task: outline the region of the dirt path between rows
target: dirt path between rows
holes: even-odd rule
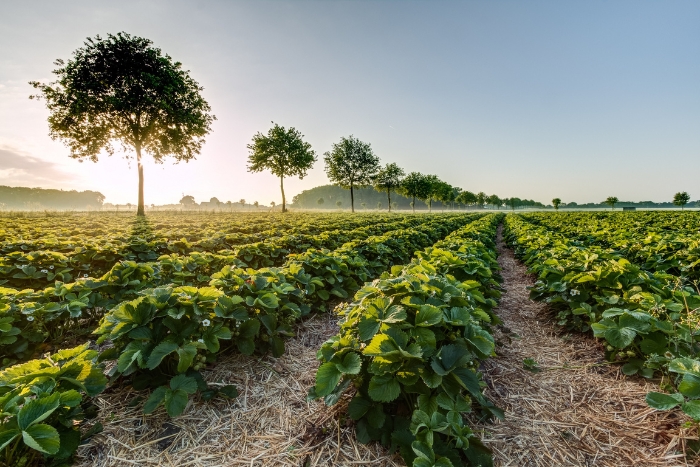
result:
[[[503,328],[495,334],[500,345],[497,350],[498,356],[485,362],[483,369],[488,386],[484,394],[506,411],[505,422],[477,424],[485,442],[494,452],[495,466],[615,466],[679,466],[696,465],[682,456],[686,433],[680,426],[682,421],[677,414],[657,412],[646,405],[644,399],[646,392],[655,389],[655,385],[640,378],[623,376],[618,365],[608,365],[603,361],[604,349],[594,338],[579,334],[566,334],[553,322],[545,304],[529,300],[527,287],[533,285],[534,279],[505,245],[499,228],[498,249],[504,292],[496,312],[504,322]],[[536,359],[540,372],[525,370],[523,360],[528,358]]]

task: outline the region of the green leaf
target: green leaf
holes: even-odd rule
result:
[[[678,386],[678,389],[680,393],[689,398],[694,399],[700,398],[700,377],[690,373],[686,373]]]
[[[700,377],[700,361],[688,358],[676,358],[669,363],[669,371],[681,374],[685,374],[689,373],[694,375]]]
[[[17,420],[19,428],[24,431],[32,425],[44,420],[48,417],[59,407],[60,401],[60,393],[56,392],[50,396],[41,398],[38,398],[25,403],[18,413]]]
[[[443,313],[441,309],[433,305],[426,304],[421,306],[416,314],[415,321],[415,325],[424,327],[431,326],[435,325],[441,322],[443,318]]]
[[[617,328],[613,328],[609,329],[605,332],[605,339],[612,345],[620,349],[622,349],[630,345],[633,341],[637,333],[633,329],[627,328],[615,329]]]
[[[351,352],[346,354],[342,362],[336,365],[339,371],[346,374],[352,374],[354,375],[359,373],[362,365],[361,358],[356,352]]]
[[[700,400],[692,400],[682,404],[682,408],[683,412],[692,418],[696,422],[700,421]]]
[[[364,416],[373,405],[372,402],[356,394],[354,398],[351,401],[348,406],[348,414],[352,420],[358,420]]]
[[[165,357],[171,353],[175,352],[179,347],[176,343],[172,342],[162,342],[156,346],[151,353],[148,359],[147,367],[151,370],[157,368]]]
[[[173,391],[177,390],[181,390],[189,394],[194,394],[197,390],[197,382],[195,378],[190,377],[183,374],[181,374],[172,378],[170,382],[170,387]]]
[[[188,343],[182,347],[177,349],[178,357],[178,362],[177,371],[180,373],[184,373],[191,365],[194,359],[197,354],[197,348],[196,344],[192,343]]]
[[[4,430],[0,432],[0,450],[4,449],[8,445],[16,438],[22,433],[19,429],[11,429],[9,430]]]
[[[358,328],[358,335],[361,341],[366,341],[372,339],[380,329],[381,324],[382,323],[372,316],[366,317],[364,316],[359,319]]]
[[[175,417],[180,415],[184,410],[187,404],[188,400],[188,393],[180,388],[176,390],[167,390],[165,394],[164,403],[167,412],[170,417]]]
[[[328,362],[321,365],[318,370],[316,376],[316,385],[315,387],[317,396],[322,397],[329,395],[337,385],[341,378],[342,374],[338,369],[336,364]]]
[[[81,403],[82,399],[82,395],[77,391],[72,389],[67,391],[60,393],[60,404],[64,406],[71,407],[75,407]]]
[[[165,394],[168,389],[166,386],[160,386],[153,391],[144,405],[143,410],[144,414],[149,414],[156,410],[164,401]]]
[[[48,454],[55,454],[60,449],[60,437],[58,431],[54,428],[46,424],[37,424],[27,428],[22,431],[23,440],[26,445],[38,451]]]
[[[658,410],[668,410],[673,408],[677,406],[682,403],[684,399],[682,395],[677,393],[673,394],[666,394],[655,392],[649,392],[646,397],[646,401],[649,406]]]
[[[390,375],[384,375],[380,376],[374,375],[369,382],[368,394],[374,401],[381,402],[390,402],[398,398],[400,391],[400,384]]]

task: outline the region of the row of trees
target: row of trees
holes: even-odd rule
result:
[[[672,201],[673,205],[683,208],[690,202],[690,195],[686,192],[679,192],[674,195],[674,197]],[[573,203],[563,204],[561,198],[555,198],[552,200],[552,204],[557,211],[560,206],[579,207],[578,203]],[[604,204],[610,206],[612,210],[616,204],[620,203],[618,197],[610,196],[600,204]],[[627,204],[641,204],[639,203],[624,203]],[[696,202],[696,204],[700,205],[700,202]],[[585,208],[589,206],[584,205]],[[657,204],[656,202],[651,204]],[[653,205],[648,207],[654,207]]]
[[[333,144],[331,150],[324,153],[325,171],[331,183],[349,190],[351,212],[355,210],[355,189],[371,186],[378,191],[386,193],[388,211],[392,208],[392,191],[411,199],[411,206],[415,212],[415,200],[424,201],[432,212],[432,202],[437,201],[454,207],[455,203],[471,206],[483,207],[488,204],[498,208],[508,205],[514,209],[524,204],[533,205],[539,204],[532,201],[515,198],[502,199],[496,195],[488,195],[482,192],[476,194],[451,185],[441,180],[435,175],[429,175],[413,172],[406,174],[404,170],[395,163],[389,163],[382,166],[378,157],[374,153],[370,144],[350,135]],[[280,187],[282,195],[282,211],[286,211],[286,199],[284,191],[284,178],[292,176],[304,177],[317,160],[316,154],[309,143],[303,141],[303,135],[294,128],[287,129],[273,122],[273,127],[265,134],[257,133],[249,146],[248,170],[253,173],[268,170],[280,179]]]

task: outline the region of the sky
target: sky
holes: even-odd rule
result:
[[[4,0],[0,20],[0,185],[101,191],[111,203],[136,203],[138,178],[135,165],[118,154],[83,164],[68,157],[68,148],[49,137],[45,104],[30,99],[29,80],[52,81],[55,58],[69,59],[86,38],[122,31],[147,38],[183,65],[204,88],[203,94],[217,118],[197,160],[186,163],[145,164],[145,203],[177,203],[184,193],[198,200],[281,202],[278,180],[269,173],[247,173],[248,145],[256,132],[267,132],[273,122],[297,128],[317,153],[319,160],[304,179],[285,179],[286,198],[326,182],[322,155],[341,137],[352,135],[370,144],[383,163],[395,162],[406,170],[434,174],[450,184],[475,192],[532,199],[546,203],[556,196],[567,202],[599,202],[611,195],[629,201],[670,201],[676,191],[688,191],[693,200],[700,199],[700,1],[412,1],[408,0],[306,1],[31,1]]]

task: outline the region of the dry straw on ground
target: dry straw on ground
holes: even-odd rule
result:
[[[657,412],[646,405],[644,399],[648,390],[658,390],[658,386],[641,378],[622,376],[618,365],[609,365],[603,359],[604,350],[599,342],[588,336],[564,333],[554,324],[544,304],[529,300],[527,287],[535,281],[527,275],[526,269],[500,241],[499,256],[505,290],[497,311],[505,325],[496,335],[501,345],[497,351],[499,357],[487,360],[483,369],[488,385],[485,394],[507,413],[504,422],[478,424],[486,443],[494,452],[497,466],[645,466],[678,466],[695,465],[683,456],[685,441],[692,436],[680,427],[684,420],[675,412]],[[535,372],[524,369],[523,360],[528,358],[536,360],[541,371]]]
[[[524,268],[500,242],[499,247],[505,293],[497,310],[505,325],[498,333],[499,357],[487,361],[483,368],[488,385],[485,394],[506,411],[506,422],[476,424],[488,446],[494,450],[496,466],[693,466],[680,454],[689,435],[680,426],[682,421],[676,413],[659,413],[645,406],[644,394],[655,385],[635,378],[624,378],[616,367],[601,362],[602,348],[592,337],[563,334],[548,318],[544,305],[528,300],[526,287],[532,283]],[[353,428],[341,420],[347,399],[331,409],[318,402],[306,402],[306,392],[313,383],[318,364],[315,355],[322,342],[338,330],[331,315],[310,319],[298,328],[298,336],[287,341],[287,353],[281,358],[233,355],[222,360],[204,375],[208,381],[236,385],[241,393],[236,400],[191,401],[183,415],[172,420],[162,413],[144,416],[139,405],[130,404],[139,394],[127,387],[111,389],[97,399],[105,429],[79,450],[79,466],[178,466],[403,466],[402,460],[375,444],[365,446],[355,441]],[[542,370],[536,374],[522,368],[524,358],[535,358]]]

